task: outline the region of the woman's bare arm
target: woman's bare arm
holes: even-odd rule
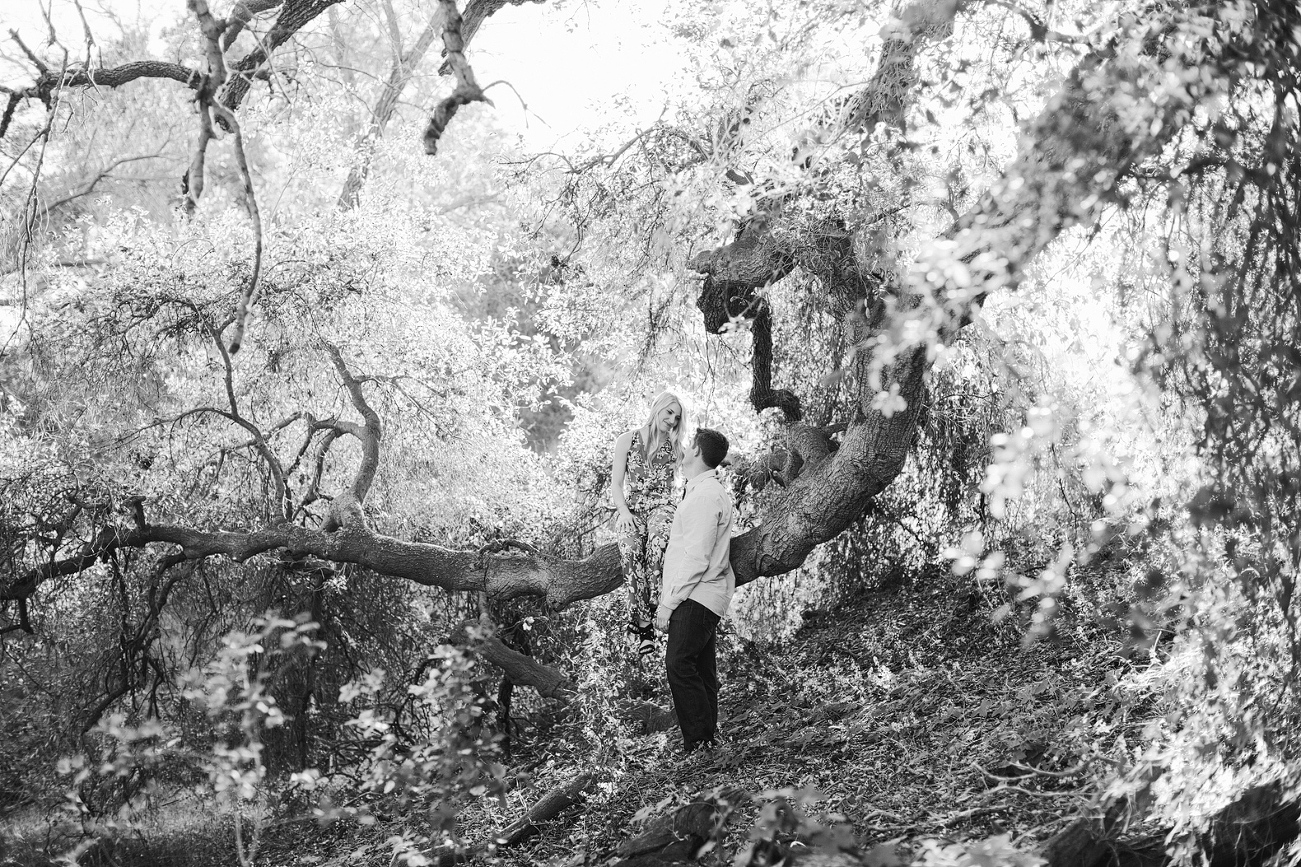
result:
[[[633,431],[628,431],[616,438],[613,449],[613,458],[611,478],[611,498],[618,512],[616,519],[616,528],[621,532],[628,532],[634,527],[633,515],[627,505],[624,493],[624,484],[628,454],[633,438]]]

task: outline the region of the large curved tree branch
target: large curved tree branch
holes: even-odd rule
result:
[[[1182,27],[1193,33],[1214,25],[1219,5],[1207,4],[1146,33],[1137,51],[1104,46],[1078,65],[1024,136],[1021,154],[1008,166],[1005,176],[942,239],[932,244],[899,281],[869,296],[850,286],[863,300],[851,325],[858,352],[854,420],[842,438],[841,447],[765,504],[759,526],[733,540],[732,563],[739,583],[796,569],[816,546],[835,537],[861,515],[868,502],[900,473],[917,424],[923,383],[928,366],[925,334],[949,338],[969,319],[970,310],[989,290],[1014,288],[1028,264],[1067,228],[1094,219],[1105,202],[1115,200],[1119,179],[1145,159],[1158,154],[1204,101],[1221,97],[1248,68],[1244,59],[1255,53],[1246,45],[1231,46],[1218,61],[1217,77],[1191,76],[1188,86],[1161,92],[1150,76],[1165,76],[1183,41]],[[799,238],[779,242],[763,227],[738,241],[692,259],[692,268],[754,287],[779,275]],[[878,281],[875,275],[855,274],[853,259],[843,259],[843,266],[820,274],[830,293],[852,295],[835,282],[855,278],[866,286]],[[1105,96],[1119,90],[1134,95],[1137,105],[1120,106]],[[1188,70],[1197,70],[1201,55],[1186,58]],[[907,320],[921,320],[922,328],[906,328]]]
[[[202,85],[205,77],[198,70],[178,63],[154,60],[127,62],[114,67],[89,69],[82,67],[72,67],[65,70],[51,70],[47,68],[40,71],[34,84],[22,89],[6,89],[13,100],[36,99],[49,107],[60,88],[95,87],[115,88],[143,78],[164,79],[175,81],[197,91]]]
[[[343,0],[284,0],[280,13],[268,32],[254,49],[230,67],[230,76],[217,93],[217,98],[223,106],[233,112],[237,110],[247,94],[253,80],[264,75],[272,53],[300,30],[330,7]]]
[[[544,3],[548,0],[467,0],[462,15],[461,35],[464,45],[468,45],[484,22],[507,5],[522,5],[526,3]],[[452,73],[451,59],[447,59],[440,67],[439,75],[447,75]],[[447,55],[446,48],[443,53]]]
[[[786,277],[798,264],[820,277],[833,295],[833,306],[843,315],[879,283],[875,275],[859,274],[853,253],[850,233],[837,225],[824,226],[816,244],[796,233],[778,233],[784,206],[794,193],[763,194],[760,213],[741,227],[735,240],[719,248],[699,253],[688,262],[688,267],[706,276],[698,302],[709,333],[719,333],[728,322],[737,318],[754,319],[753,383],[750,402],[757,411],[779,406],[789,422],[803,417],[799,399],[789,391],[771,388],[772,339],[767,304],[755,296],[759,290]],[[883,31],[885,37],[875,71],[866,85],[849,98],[831,130],[819,130],[819,134],[868,136],[880,122],[903,128],[906,105],[917,82],[916,57],[926,46],[950,34],[960,4],[954,0],[920,0],[909,5]],[[796,158],[804,169],[810,168],[813,160],[797,151]]]
[[[226,25],[221,38],[221,50],[227,51],[252,20],[258,15],[268,11],[282,4],[284,0],[239,0],[234,6],[226,21]]]
[[[121,548],[143,548],[160,544],[178,547],[177,556],[194,561],[219,555],[240,563],[260,554],[283,551],[297,557],[314,556],[340,563],[352,563],[383,574],[450,591],[484,592],[494,599],[507,600],[526,596],[542,599],[549,608],[557,609],[610,592],[623,583],[617,545],[607,544],[580,561],[540,555],[514,556],[481,556],[479,552],[451,549],[428,543],[409,542],[386,536],[358,526],[345,526],[333,533],[290,525],[278,525],[251,532],[208,531],[185,526],[143,522],[132,528],[108,527],[68,557],[30,569],[0,591],[0,601],[30,598],[44,583],[56,577],[74,575],[91,569],[99,559]]]

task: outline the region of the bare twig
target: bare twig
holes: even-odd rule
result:
[[[51,213],[68,204],[92,193],[100,182],[105,180],[114,179],[112,172],[115,168],[129,163],[161,158],[164,155],[159,150],[157,153],[118,158],[101,170],[79,190],[46,205],[44,209],[47,214]]]
[[[10,36],[19,47],[24,54],[42,75],[49,73],[49,67],[25,43],[16,30],[10,28],[9,32]]]

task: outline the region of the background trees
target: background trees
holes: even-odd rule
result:
[[[287,2],[191,10],[165,31],[115,20],[81,58],[13,42],[26,82],[6,87],[8,319],[4,355],[5,637],[14,715],[64,720],[64,739],[26,728],[19,750],[52,759],[81,746],[107,714],[182,726],[195,750],[228,720],[199,713],[178,678],[213,657],[220,637],[270,608],[320,624],[300,648],[256,665],[288,723],[241,715],[249,753],[234,758],[275,774],[325,766],[396,768],[427,803],[454,803],[437,760],[407,766],[392,751],[440,742],[447,707],[473,708],[514,712],[615,767],[627,746],[613,710],[637,680],[616,648],[618,561],[602,529],[609,440],[663,384],[684,385],[695,420],[732,431],[743,458],[731,471],[745,523],[732,559],[743,584],[738,630],[751,635],[793,628],[799,613],[945,559],[991,610],[1042,639],[1079,618],[1124,630],[1124,653],[1157,654],[1173,690],[1135,756],[1112,744],[1096,785],[1103,808],[1125,801],[1154,823],[1195,834],[1242,791],[1265,787],[1275,803],[1295,799],[1292,666],[1296,661],[1296,257],[1297,11],[1286,3],[1015,6],[1001,3],[805,4],[793,9],[670,5],[653,33],[684,65],[653,122],[631,93],[555,150],[516,140],[487,109],[471,65],[501,16],[557,13],[495,4],[342,7]],[[435,668],[427,651],[452,636],[496,669],[444,652],[442,671],[465,676],[407,697]],[[379,665],[389,677],[371,682],[338,708],[340,688]],[[506,747],[474,730],[486,762]],[[262,638],[303,632],[273,619]],[[461,630],[473,618],[497,625],[497,634]],[[451,76],[434,74],[439,41]]]

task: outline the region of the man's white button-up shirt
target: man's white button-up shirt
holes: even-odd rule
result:
[[[728,494],[719,480],[715,470],[708,470],[687,481],[685,495],[676,510],[665,555],[660,606],[661,614],[669,614],[688,598],[708,608],[721,618],[725,613],[735,589],[735,579],[729,561],[733,508]]]

